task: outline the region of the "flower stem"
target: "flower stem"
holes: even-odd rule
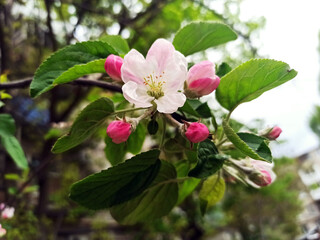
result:
[[[164,145],[165,136],[166,132],[166,121],[164,117],[162,119],[162,128],[163,126],[162,132],[163,130],[160,144],[160,149],[162,149]]]
[[[128,109],[125,109],[116,111],[112,114],[116,114],[114,115],[122,113],[131,112],[133,111],[145,109],[146,108],[132,108]]]

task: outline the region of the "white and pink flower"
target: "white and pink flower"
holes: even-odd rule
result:
[[[146,58],[133,48],[124,58],[124,62],[121,69],[121,76],[124,83],[125,83],[122,88],[124,97],[130,102],[134,104],[138,107],[151,107],[153,103],[157,105],[157,111],[164,113],[174,113],[178,108],[183,106],[186,100],[186,96],[182,92],[187,75],[187,62],[185,57],[180,52],[176,51],[172,43],[164,39],[158,39],[152,45],[147,54]]]
[[[14,211],[15,211],[14,207],[5,207],[5,204],[3,203],[0,204],[1,213],[1,217],[4,219],[9,219],[13,217],[14,215]]]
[[[2,228],[1,223],[0,226],[0,237],[1,237],[5,236],[7,231],[5,230],[7,229]]]

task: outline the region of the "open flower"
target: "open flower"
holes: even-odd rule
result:
[[[186,96],[180,91],[182,91],[187,74],[187,62],[185,57],[179,52],[175,50],[173,45],[168,41],[164,39],[158,39],[152,45],[147,54],[146,58],[133,48],[124,58],[124,62],[121,69],[121,76],[124,83],[125,83],[122,88],[124,97],[130,102],[134,104],[138,107],[151,107],[154,102],[157,106],[157,111],[164,113],[174,113],[178,108],[183,106],[186,100]]]
[[[3,203],[0,204],[1,213],[1,217],[4,219],[9,219],[13,217],[14,215],[14,211],[15,211],[14,207],[5,207],[5,204]]]

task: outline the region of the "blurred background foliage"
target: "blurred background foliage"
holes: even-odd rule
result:
[[[121,96],[95,88],[67,85],[58,87],[35,100],[30,98],[27,89],[11,90],[12,100],[1,95],[1,100],[7,104],[0,109],[1,113],[10,113],[16,121],[18,137],[29,161],[30,172],[22,173],[16,168],[9,157],[0,148],[0,202],[8,202],[16,207],[15,218],[0,222],[4,226],[12,226],[8,230],[7,239],[81,239],[147,239],[293,239],[300,231],[296,216],[301,211],[301,205],[298,199],[300,184],[296,175],[296,164],[294,159],[279,159],[275,161],[278,178],[274,184],[262,190],[257,190],[238,184],[233,184],[233,178],[229,181],[224,199],[206,214],[202,216],[194,194],[190,196],[167,217],[145,225],[121,226],[115,223],[107,212],[96,213],[80,207],[68,199],[68,192],[71,184],[93,172],[108,167],[105,157],[103,137],[105,129],[80,146],[61,155],[53,155],[50,151],[55,140],[66,131],[78,111],[88,102],[103,96],[111,97],[118,105],[118,109],[123,108],[126,103]],[[192,1],[186,0],[125,0],[119,1],[105,0],[0,0],[0,26],[1,76],[8,81],[32,77],[37,67],[53,52],[64,46],[80,41],[95,40],[107,35],[120,35],[127,40],[130,47],[144,53],[157,37],[173,39],[173,35],[182,26],[191,21],[198,20],[222,21],[232,27],[240,37],[235,42],[215,49],[214,53],[223,61],[233,67],[253,57],[259,56],[258,47],[252,43],[265,23],[264,17],[247,22],[239,22],[240,0],[219,0],[219,9],[215,9],[212,3],[217,1],[203,0]],[[207,52],[191,55],[191,60],[202,60],[209,56]],[[17,177],[9,178],[9,172]],[[103,78],[99,75],[92,78]],[[257,127],[254,123],[252,129]]]

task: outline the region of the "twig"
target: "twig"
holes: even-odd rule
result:
[[[99,80],[93,80],[85,78],[79,78],[69,83],[70,84],[72,84],[82,86],[93,86],[98,87],[112,91],[122,93],[122,90],[120,86],[115,85]],[[15,89],[28,88],[32,80],[32,77],[22,79],[6,83],[0,84],[0,90]]]

